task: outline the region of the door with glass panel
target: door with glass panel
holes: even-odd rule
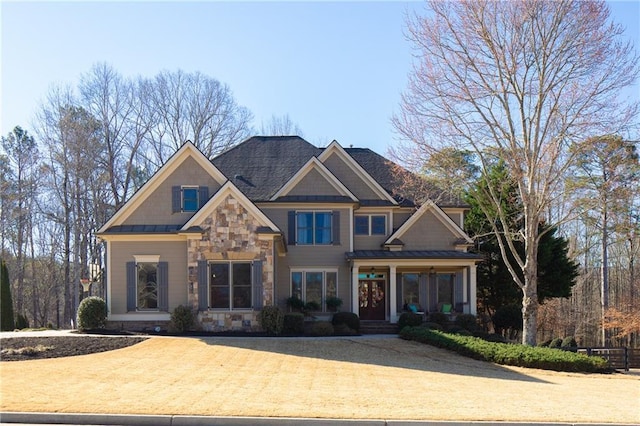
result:
[[[386,306],[385,301],[386,297],[385,290],[385,280],[359,280],[359,315],[361,320],[386,320]]]

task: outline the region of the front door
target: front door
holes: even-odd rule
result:
[[[386,320],[385,290],[385,281],[379,280],[359,280],[359,315],[361,320]]]

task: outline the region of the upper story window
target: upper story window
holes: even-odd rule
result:
[[[184,186],[174,186],[172,189],[172,213],[189,212],[195,212],[201,208],[208,200],[208,187],[205,186],[182,185]]]
[[[302,245],[327,245],[332,244],[332,212],[312,211],[314,212],[296,212],[296,243]]]
[[[356,215],[354,219],[354,229],[355,235],[386,235],[386,215]]]

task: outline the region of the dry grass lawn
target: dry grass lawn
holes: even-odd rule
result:
[[[436,348],[395,338],[362,337],[334,339],[266,338],[172,338],[156,337],[134,346],[110,352],[65,358],[0,363],[0,411],[248,416],[332,418],[518,421],[536,421],[640,423],[640,376],[632,374],[591,375],[505,367],[468,359]]]

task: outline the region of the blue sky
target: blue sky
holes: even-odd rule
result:
[[[255,117],[254,125],[257,129],[273,115],[288,115],[302,130],[306,139],[320,147],[336,139],[344,146],[368,147],[384,155],[396,139],[389,118],[397,110],[411,64],[411,47],[404,37],[406,11],[422,10],[423,3],[394,1],[380,2],[216,2],[212,1],[182,2],[113,1],[109,2],[39,2],[2,0],[1,7],[1,99],[0,134],[6,136],[16,124],[34,133],[33,116],[51,84],[69,84],[75,87],[81,75],[97,62],[107,62],[126,77],[152,76],[163,70],[199,71],[229,85],[238,103],[250,109]],[[640,1],[615,1],[610,3],[613,19],[625,26],[636,47],[640,50]],[[637,84],[633,95],[640,98]]]

